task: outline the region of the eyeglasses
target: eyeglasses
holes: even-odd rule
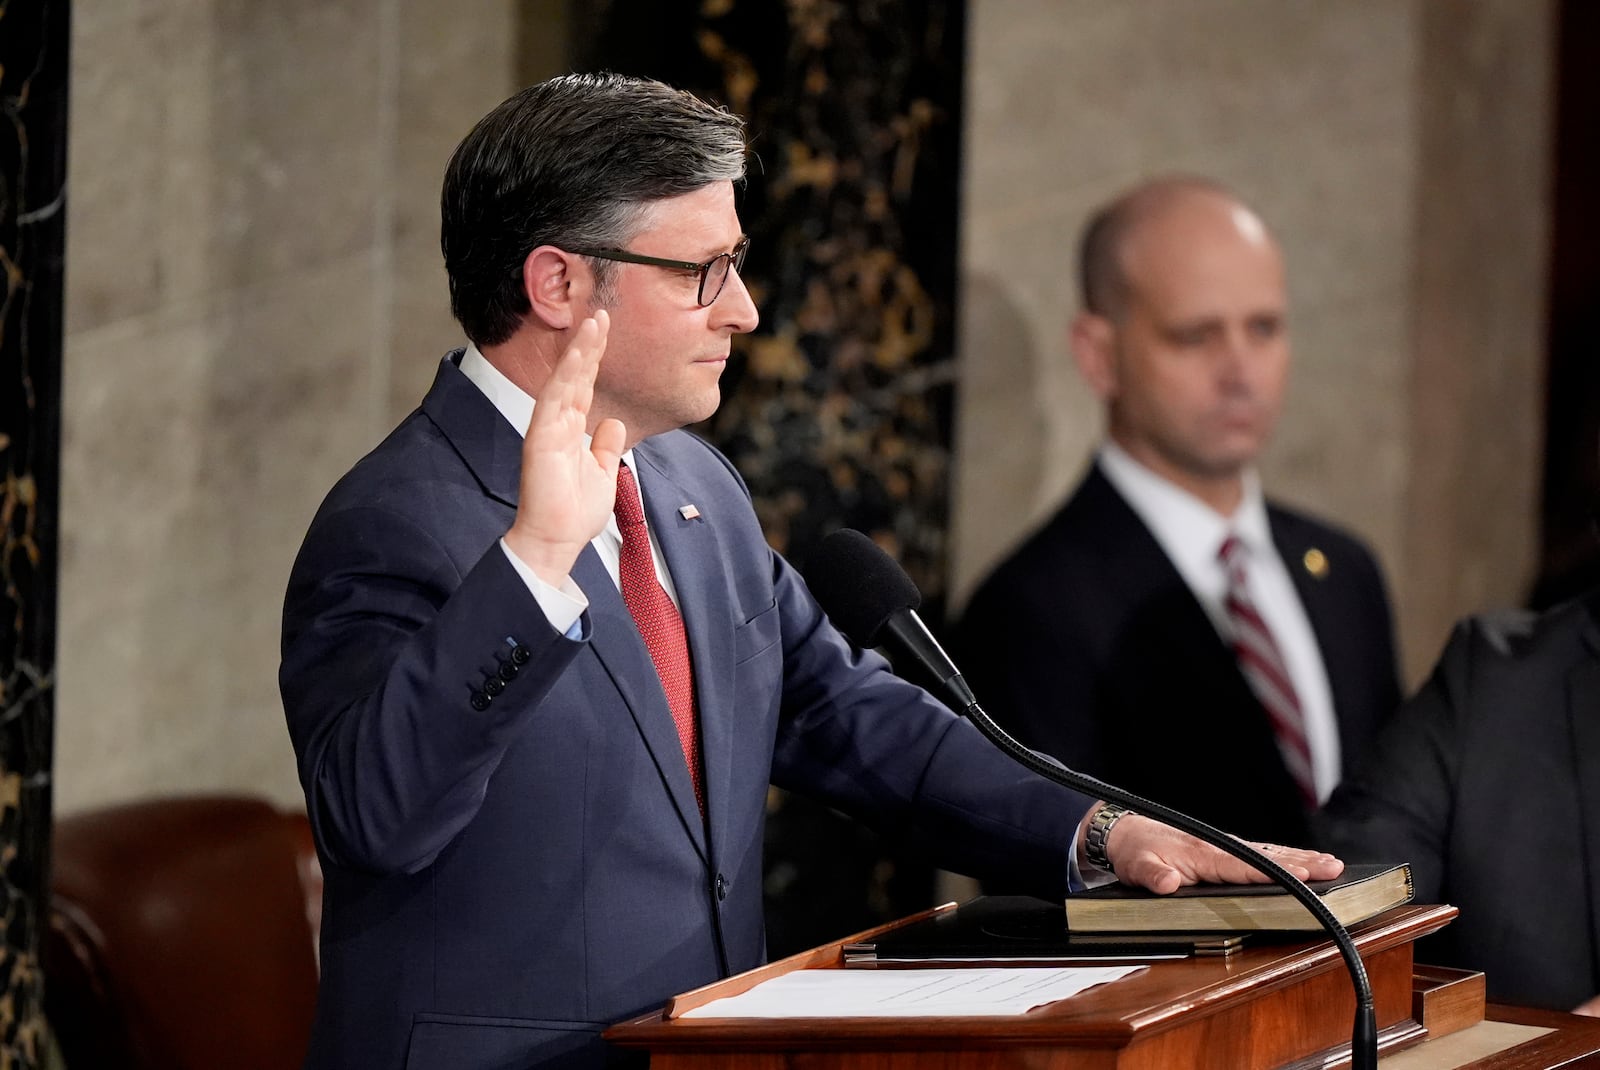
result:
[[[570,252],[580,255],[615,261],[693,272],[698,274],[697,300],[701,307],[709,306],[716,300],[725,286],[731,270],[735,272],[742,270],[751,239],[747,236],[741,236],[732,251],[719,254],[703,262],[692,262],[654,257],[617,249],[569,248]]]

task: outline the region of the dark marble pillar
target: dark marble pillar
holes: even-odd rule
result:
[[[816,4],[762,0],[612,0],[574,13],[578,66],[652,75],[729,105],[747,118],[756,154],[740,214],[754,242],[745,274],[763,314],[761,328],[741,344],[724,383],[724,404],[704,430],[734,460],[752,487],[768,538],[791,559],[801,564],[823,535],[840,526],[860,527],[891,549],[916,580],[936,620],[943,600],[953,376],[963,5],[949,0]]]
[[[0,887],[5,923],[0,958],[0,1069],[41,1066],[45,1045],[38,951],[47,892],[54,674],[68,50],[69,13],[67,0],[0,3],[0,271],[4,279],[4,302],[0,309]]]
[[[740,211],[753,245],[744,273],[763,315],[756,334],[736,340],[719,412],[700,430],[728,454],[749,482],[768,541],[801,567],[824,534],[844,525],[867,531],[904,564],[924,594],[925,614],[936,627],[943,607],[949,494],[964,4],[959,0],[862,0],[849,4],[731,0],[589,0],[569,6],[573,66],[653,76],[729,105],[748,120],[756,155]],[[831,812],[773,793],[767,871],[769,946],[778,955],[924,905],[931,894],[933,871]]]
[[[1562,0],[1559,11],[1550,267],[1545,461],[1541,518],[1542,538],[1539,574],[1529,602],[1541,609],[1600,586],[1600,192],[1600,141],[1595,132],[1600,120],[1600,8],[1580,0]]]

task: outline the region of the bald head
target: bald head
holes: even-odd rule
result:
[[[1267,248],[1276,256],[1276,244],[1266,226],[1255,213],[1222,184],[1195,176],[1169,176],[1148,181],[1127,191],[1095,212],[1084,229],[1079,248],[1080,297],[1083,310],[1118,321],[1126,312],[1130,298],[1141,282],[1140,261],[1165,258],[1178,253],[1194,238],[1204,239],[1207,232],[1225,239],[1231,237]]]
[[[1092,388],[1106,405],[1108,435],[1145,466],[1229,516],[1241,498],[1243,474],[1268,440],[1280,409],[1289,361],[1283,265],[1278,246],[1260,219],[1222,186],[1202,179],[1176,178],[1147,183],[1118,198],[1095,216],[1085,233],[1081,265],[1084,303],[1070,331],[1074,355]]]

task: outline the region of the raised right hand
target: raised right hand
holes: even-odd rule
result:
[[[580,323],[572,340],[541,389],[524,440],[518,509],[514,522],[504,539],[513,553],[552,586],[561,586],[585,545],[603,529],[613,509],[618,462],[625,445],[625,429],[617,419],[604,419],[595,429],[590,444],[583,441],[599,366],[604,353],[610,318],[604,309]]]

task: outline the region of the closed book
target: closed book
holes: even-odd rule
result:
[[[1066,901],[1066,925],[1072,934],[1292,932],[1318,930],[1322,927],[1309,910],[1280,886],[1273,884],[1187,886],[1165,896],[1118,883],[1070,896]],[[1348,926],[1410,901],[1414,891],[1409,865],[1350,865],[1338,879],[1307,884],[1341,923]]]
[[[1122,959],[1178,958],[1196,954],[1228,954],[1243,944],[1237,935],[1070,934],[1060,902],[1019,896],[982,896],[881,934],[869,941],[845,944],[842,949],[845,966],[1031,965]]]

